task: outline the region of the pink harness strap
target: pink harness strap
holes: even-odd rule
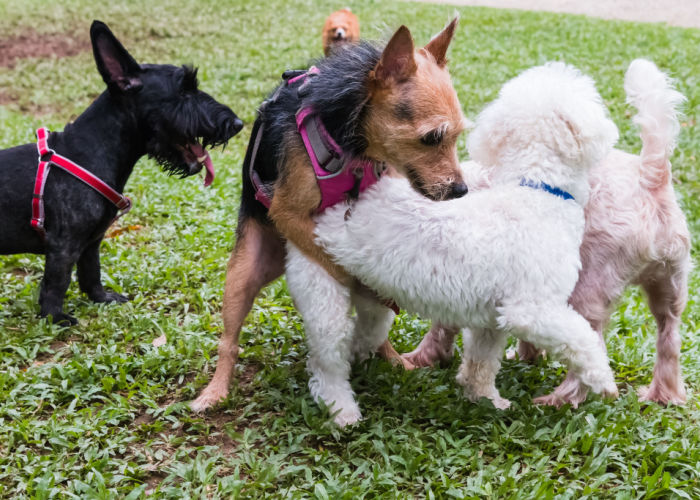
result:
[[[356,189],[358,193],[364,191],[378,180],[385,166],[366,159],[346,158],[341,148],[329,134],[318,116],[310,106],[298,111],[296,115],[297,128],[301,136],[313,167],[321,194],[321,201],[317,213],[346,199],[348,193]],[[254,167],[263,132],[264,123],[261,123],[254,140],[249,169],[249,176],[255,190],[255,199],[269,209],[273,194],[271,187],[263,182]],[[286,80],[285,86],[301,81],[304,88],[306,77],[319,73],[318,67],[312,66],[308,71]],[[274,102],[281,90],[281,86],[269,100]]]
[[[300,109],[296,116],[297,127],[303,141],[313,167],[322,198],[317,213],[344,200],[349,192],[354,188],[359,180],[358,192],[362,192],[378,181],[381,172],[376,167],[376,163],[370,160],[353,158],[348,161],[344,158],[342,150],[329,134],[311,107]],[[321,139],[313,140],[310,132]]]
[[[39,157],[38,169],[33,192],[31,225],[40,235],[44,240],[46,235],[44,225],[45,213],[44,209],[43,196],[45,186],[51,165],[57,166],[93,188],[117,207],[119,211],[113,222],[130,210],[132,204],[129,198],[119,193],[95,175],[54,151],[48,147],[48,138],[49,132],[46,127],[41,127],[36,131],[37,139],[37,149]]]

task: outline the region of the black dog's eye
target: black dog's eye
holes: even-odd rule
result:
[[[442,142],[444,135],[444,129],[436,129],[424,135],[420,139],[421,143],[427,146],[438,146]]]

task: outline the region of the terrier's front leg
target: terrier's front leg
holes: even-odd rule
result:
[[[68,249],[49,246],[46,253],[45,273],[41,283],[39,299],[41,317],[51,317],[53,322],[64,326],[77,325],[77,319],[63,312],[63,304],[66,292],[70,283],[72,268],[76,259],[76,253]]]
[[[458,328],[444,326],[438,323],[434,323],[429,331],[424,337],[417,348],[410,352],[402,355],[403,360],[411,363],[416,367],[431,367],[436,364],[445,365],[449,363],[452,359],[454,354],[454,339],[459,330]]]
[[[105,289],[102,284],[101,279],[101,272],[99,256],[99,250],[102,238],[88,245],[83,251],[77,263],[77,273],[80,289],[93,301],[99,303],[115,302],[120,303],[127,302],[129,298],[118,293]]]

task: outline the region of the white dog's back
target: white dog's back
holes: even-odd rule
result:
[[[339,262],[363,283],[384,296],[393,298],[401,307],[444,323],[487,327],[493,325],[495,307],[512,297],[530,297],[534,300],[565,302],[572,291],[580,268],[578,252],[583,232],[583,211],[579,204],[537,189],[506,185],[471,194],[463,198],[444,202],[434,202],[417,195],[404,179],[385,178],[361,196],[353,208],[349,218],[345,220],[346,206],[330,208],[317,221],[317,240]]]

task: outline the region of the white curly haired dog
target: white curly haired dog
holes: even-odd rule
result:
[[[645,290],[649,304],[658,326],[657,359],[651,384],[638,390],[640,399],[665,404],[685,403],[686,395],[679,361],[681,342],[679,331],[681,316],[686,304],[688,276],[691,268],[689,229],[673,190],[670,159],[679,130],[677,108],[686,99],[672,85],[667,76],[649,60],[637,59],[630,64],[625,76],[626,99],[639,110],[633,121],[641,127],[642,151],[639,157],[616,149],[590,171],[591,195],[585,209],[586,224],[581,249],[582,267],[577,284],[569,300],[573,308],[582,314],[601,337],[610,313],[610,306],[618,300],[627,284],[639,284]],[[428,366],[451,359],[457,329],[434,325],[415,350],[403,356],[414,366]],[[586,398],[586,390],[570,371],[564,382],[550,395],[539,400],[554,404],[569,403],[575,406]],[[471,161],[463,163],[464,177],[471,191],[488,187],[483,166]],[[529,360],[538,355],[538,351],[526,343],[520,343],[518,350],[521,359]]]
[[[441,323],[471,328],[464,331],[464,357],[457,379],[469,399],[488,398],[500,409],[510,404],[500,396],[494,382],[508,335],[514,335],[561,358],[582,384],[599,394],[617,396],[617,390],[602,343],[587,321],[567,304],[581,268],[579,252],[584,226],[583,208],[589,196],[588,171],[610,152],[619,135],[590,79],[564,63],[552,63],[526,71],[503,86],[498,98],[481,113],[469,141],[471,156],[482,165],[492,166],[491,188],[452,201],[434,202],[415,195],[405,180],[387,177],[365,193],[351,206],[336,205],[317,217],[316,239],[344,269],[381,296],[393,298],[401,307]],[[359,286],[352,290],[344,288],[289,243],[286,282],[304,321],[309,349],[310,388],[314,397],[333,407],[338,425],[356,422],[361,415],[348,380],[351,356],[374,351],[384,340],[394,315]],[[358,317],[350,316],[354,304]]]

